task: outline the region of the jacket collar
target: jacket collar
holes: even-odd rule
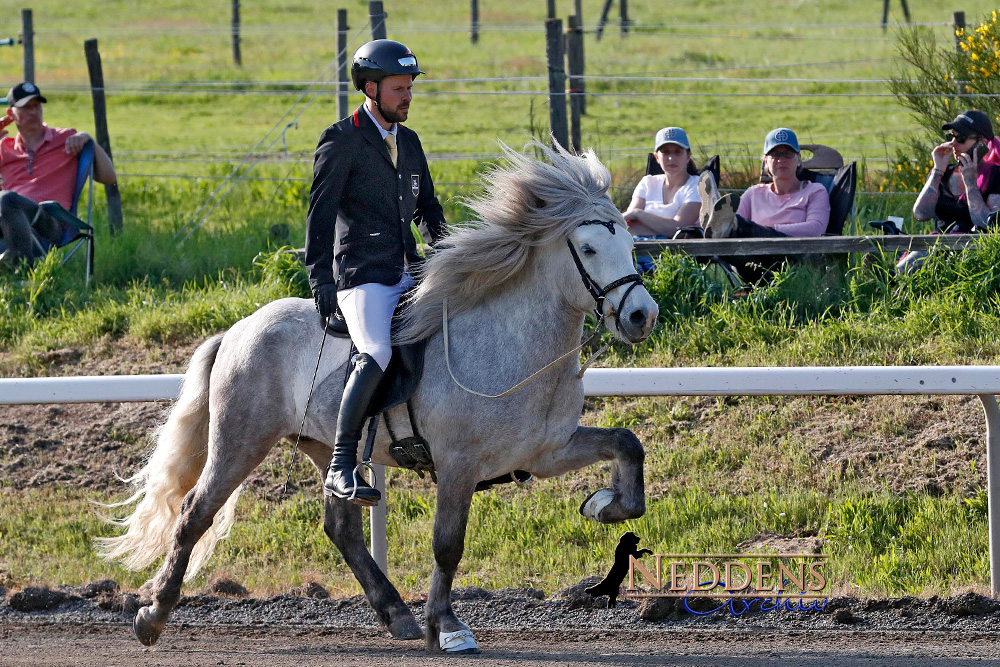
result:
[[[391,157],[388,150],[388,147],[384,141],[379,130],[362,105],[354,112],[354,124],[359,127],[363,136],[389,164],[393,168]],[[399,143],[399,137],[401,133],[397,130],[397,165],[400,164],[399,157],[401,151]]]

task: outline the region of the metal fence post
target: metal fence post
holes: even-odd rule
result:
[[[337,9],[337,50],[338,66],[337,73],[338,84],[337,107],[337,117],[341,119],[347,117],[349,110],[348,90],[347,53],[346,53],[348,38],[347,9]]]
[[[372,0],[368,3],[369,9],[369,15],[372,31],[372,40],[387,39],[387,33],[385,19],[388,17],[383,8],[383,4],[381,0]]]
[[[240,0],[232,0],[232,44],[234,63],[238,66],[242,66],[240,46]]]
[[[21,36],[23,48],[23,75],[24,81],[28,82],[35,83],[35,70],[33,40],[33,18],[31,9],[22,9],[21,13],[22,25]]]

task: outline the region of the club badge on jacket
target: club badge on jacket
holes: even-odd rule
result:
[[[411,174],[410,177],[411,190],[414,197],[418,196],[419,190],[419,182],[420,178],[419,174]]]

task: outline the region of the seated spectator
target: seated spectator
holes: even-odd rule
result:
[[[810,237],[821,236],[829,225],[830,209],[829,194],[823,185],[799,179],[799,170],[802,163],[797,138],[794,132],[786,128],[779,128],[770,132],[765,139],[764,154],[764,172],[772,178],[771,183],[762,183],[752,186],[741,196],[731,193],[714,202],[703,202],[703,206],[711,206],[706,227],[706,236],[711,238]]]
[[[766,135],[764,149],[764,173],[772,178],[771,183],[762,183],[752,186],[741,196],[731,193],[714,201],[703,193],[702,217],[706,238],[723,238],[813,237],[822,235],[828,227],[831,208],[829,195],[824,185],[799,178],[799,170],[802,164],[797,137],[791,129],[777,128]],[[732,265],[745,283],[754,284],[770,279],[771,274],[786,260],[781,256],[756,256],[752,258],[730,257],[723,258]],[[711,190],[703,186],[700,191],[704,193]]]
[[[948,131],[948,140],[932,149],[933,168],[913,207],[914,219],[920,221],[937,220],[939,230],[967,233],[986,229],[988,215],[1000,209],[1000,169],[995,169],[1000,163],[1000,139],[995,138],[989,117],[980,110],[969,110],[960,114],[941,128]]]
[[[47,102],[35,84],[24,82],[11,87],[7,97],[9,107],[0,124],[1,129],[13,122],[19,133],[12,139],[4,128],[0,130],[0,175],[3,189],[0,193],[0,236],[6,241],[7,249],[0,260],[11,267],[34,262],[32,233],[55,243],[62,238],[63,231],[60,223],[42,215],[32,228],[39,202],[55,200],[68,210],[72,207],[79,153],[91,138],[87,133],[74,130],[49,127],[43,121],[42,104]],[[113,184],[116,180],[115,170],[108,154],[95,142],[94,153],[94,179],[103,184]]]
[[[633,236],[661,236],[672,237],[679,229],[696,224],[701,205],[698,193],[698,171],[692,159],[688,137],[683,129],[676,127],[666,127],[657,132],[654,143],[654,155],[664,173],[660,175],[645,175],[635,189],[630,205],[623,215]]]

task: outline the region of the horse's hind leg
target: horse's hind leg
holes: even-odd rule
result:
[[[396,589],[379,567],[366,549],[360,507],[345,500],[329,497],[325,497],[324,531],[341,552],[356,578],[361,585],[372,607],[393,638],[407,640],[423,638],[423,633],[412,612],[402,599]]]
[[[179,600],[182,583],[193,551],[199,540],[212,525],[216,515],[239,486],[262,461],[281,434],[275,433],[257,441],[256,447],[248,449],[233,450],[232,455],[224,459],[219,453],[226,449],[214,433],[207,465],[196,485],[185,497],[181,506],[173,543],[157,575],[146,585],[153,597],[153,604],[140,609],[133,622],[133,629],[140,642],[147,646],[153,645],[162,633],[170,613]]]
[[[645,512],[644,479],[643,475],[644,451],[640,441],[630,430],[622,428],[608,428],[578,427],[567,444],[557,455],[543,464],[544,470],[531,470],[541,477],[563,474],[568,471],[582,468],[602,460],[612,462],[611,488],[600,489],[589,496],[582,504],[580,510],[581,514],[606,524],[616,523],[642,516]]]

